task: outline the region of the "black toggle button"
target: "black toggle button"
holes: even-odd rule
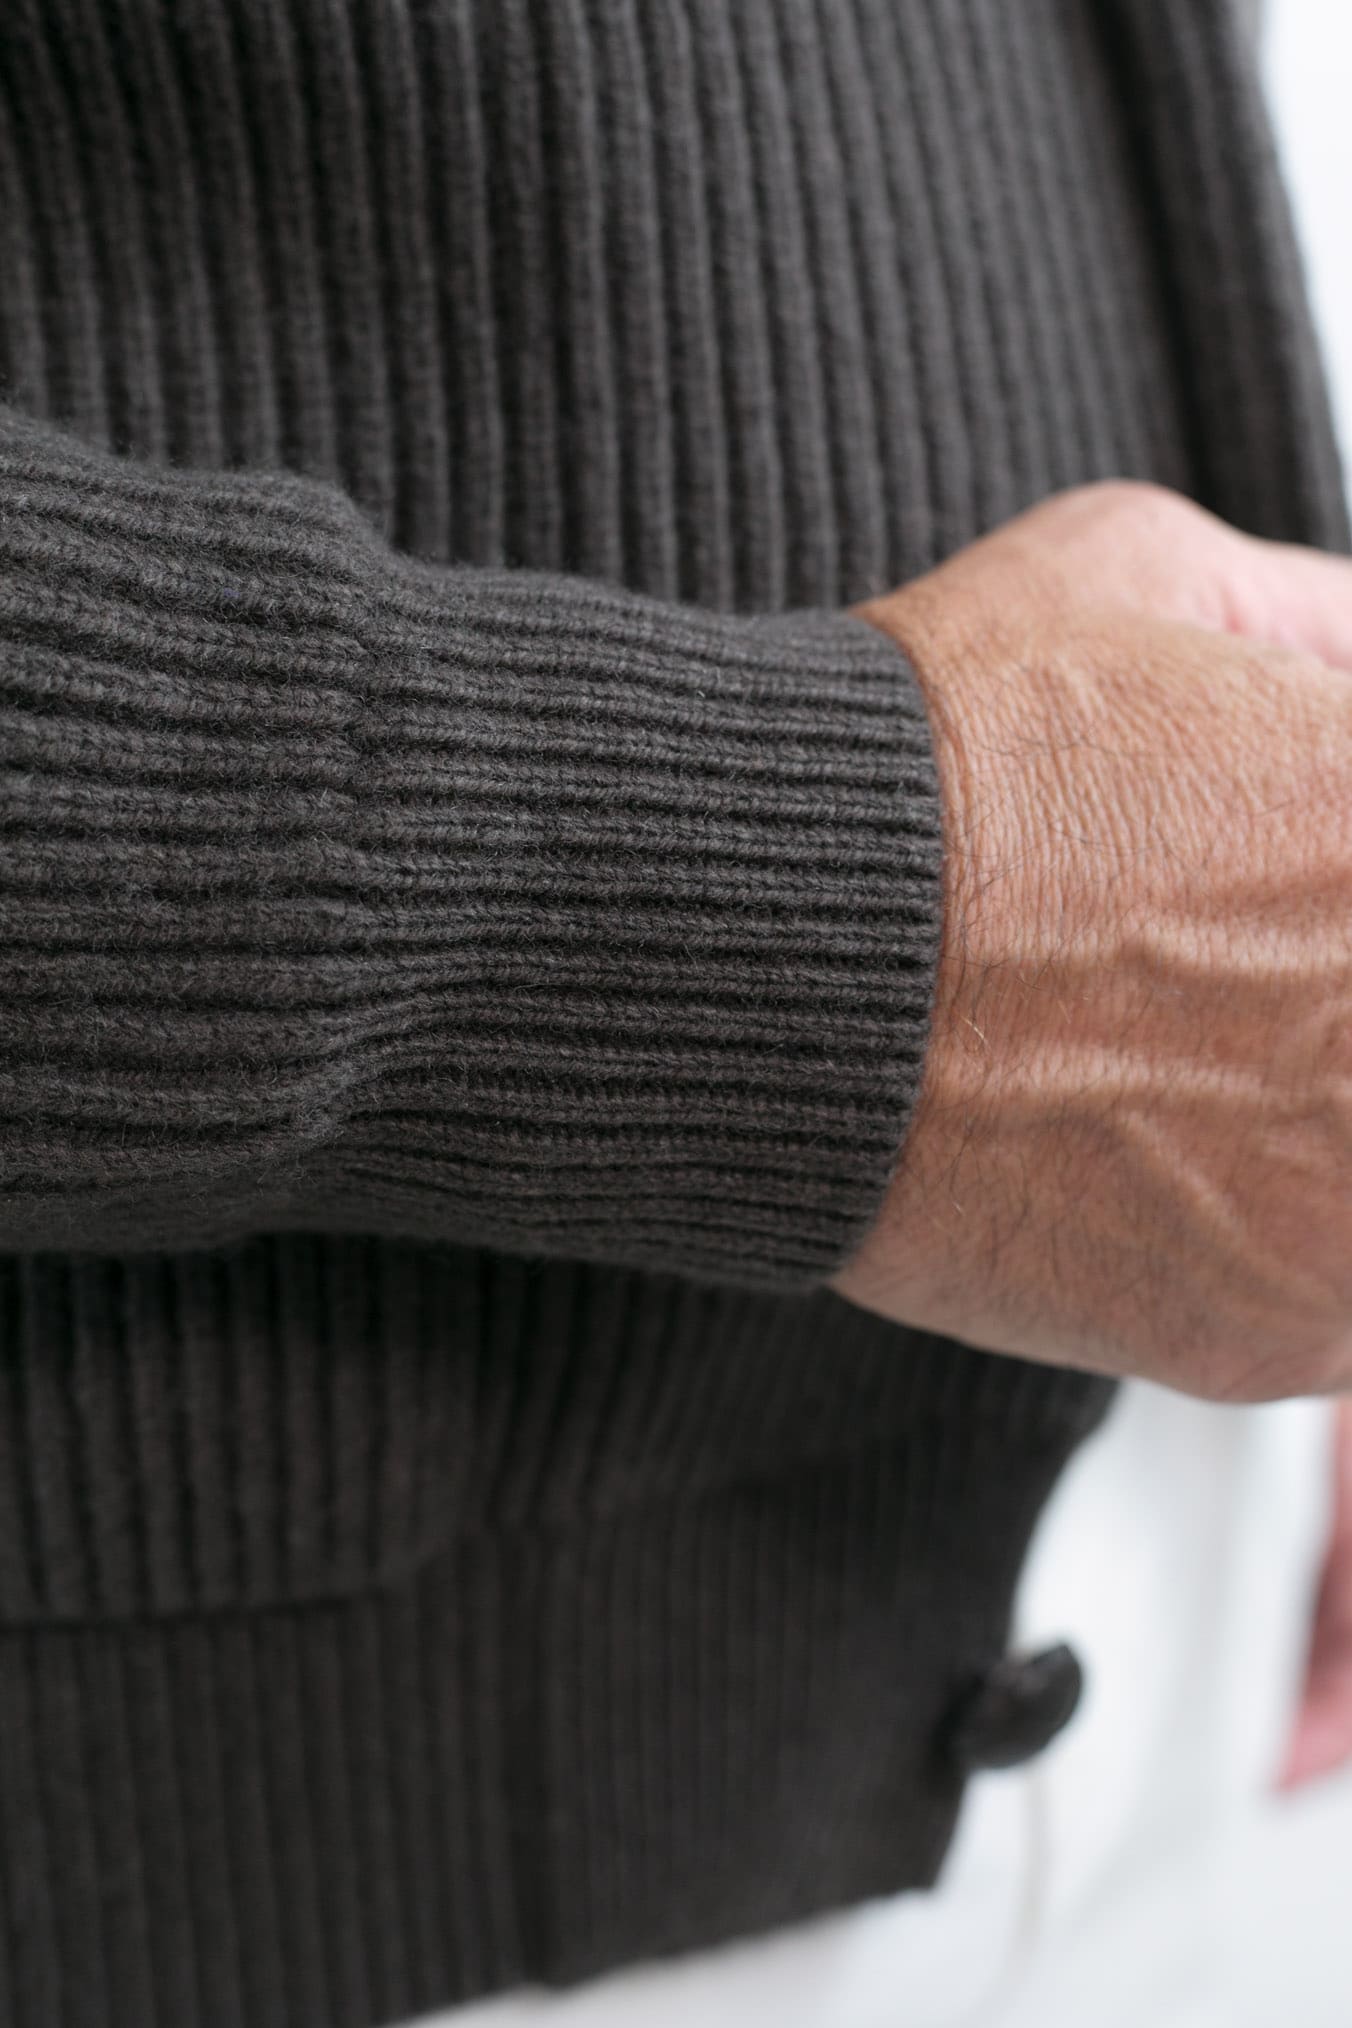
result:
[[[1084,1685],[1084,1671],[1074,1651],[1067,1644],[1059,1644],[1032,1656],[1005,1658],[991,1667],[962,1699],[949,1722],[946,1744],[954,1757],[969,1770],[1007,1769],[1031,1759],[1044,1750],[1071,1719],[1079,1705]]]

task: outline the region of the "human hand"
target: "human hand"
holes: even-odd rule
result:
[[[1177,496],[1153,487],[1113,483],[1056,496],[897,592],[856,609],[908,652],[930,705],[946,813],[946,917],[934,1021],[918,1105],[882,1215],[833,1285],[863,1307],[997,1351],[1159,1381],[1211,1400],[1255,1400],[1352,1386],[1352,562],[1243,536]]]
[[[1342,1402],[1336,1413],[1333,1458],[1335,1479],[1332,1519],[1315,1613],[1301,1701],[1278,1785],[1288,1790],[1337,1770],[1352,1761],[1352,1402]]]

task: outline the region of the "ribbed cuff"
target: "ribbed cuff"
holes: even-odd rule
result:
[[[919,686],[895,645],[847,613],[729,616],[664,604],[588,581],[505,569],[443,569],[392,555],[341,495],[297,478],[155,472],[6,417],[0,476],[8,756],[0,933],[7,950],[0,1242],[118,1248],[212,1242],[267,1222],[435,1237],[786,1287],[827,1275],[875,1213],[918,1089],[939,949],[941,832],[937,778]]]

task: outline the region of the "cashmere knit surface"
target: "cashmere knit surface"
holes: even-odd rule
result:
[[[1109,1389],[864,1316],[823,1287],[878,1211],[924,1065],[942,923],[942,806],[923,699],[902,655],[845,607],[913,576],[1053,489],[1112,474],[1163,480],[1258,534],[1345,547],[1341,479],[1248,35],[1223,0],[74,0],[8,0],[0,12],[0,2023],[5,2028],[364,2028],[526,1982],[561,1983],[935,1881],[964,1790],[951,1716],[1004,1656],[1013,1591],[1038,1511]]]

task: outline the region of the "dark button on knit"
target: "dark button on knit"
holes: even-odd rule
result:
[[[1006,1658],[987,1671],[961,1701],[951,1721],[947,1744],[962,1766],[972,1770],[1009,1768],[1033,1758],[1067,1725],[1080,1703],[1084,1681],[1083,1669],[1073,1650],[1063,1643],[1032,1656]]]

